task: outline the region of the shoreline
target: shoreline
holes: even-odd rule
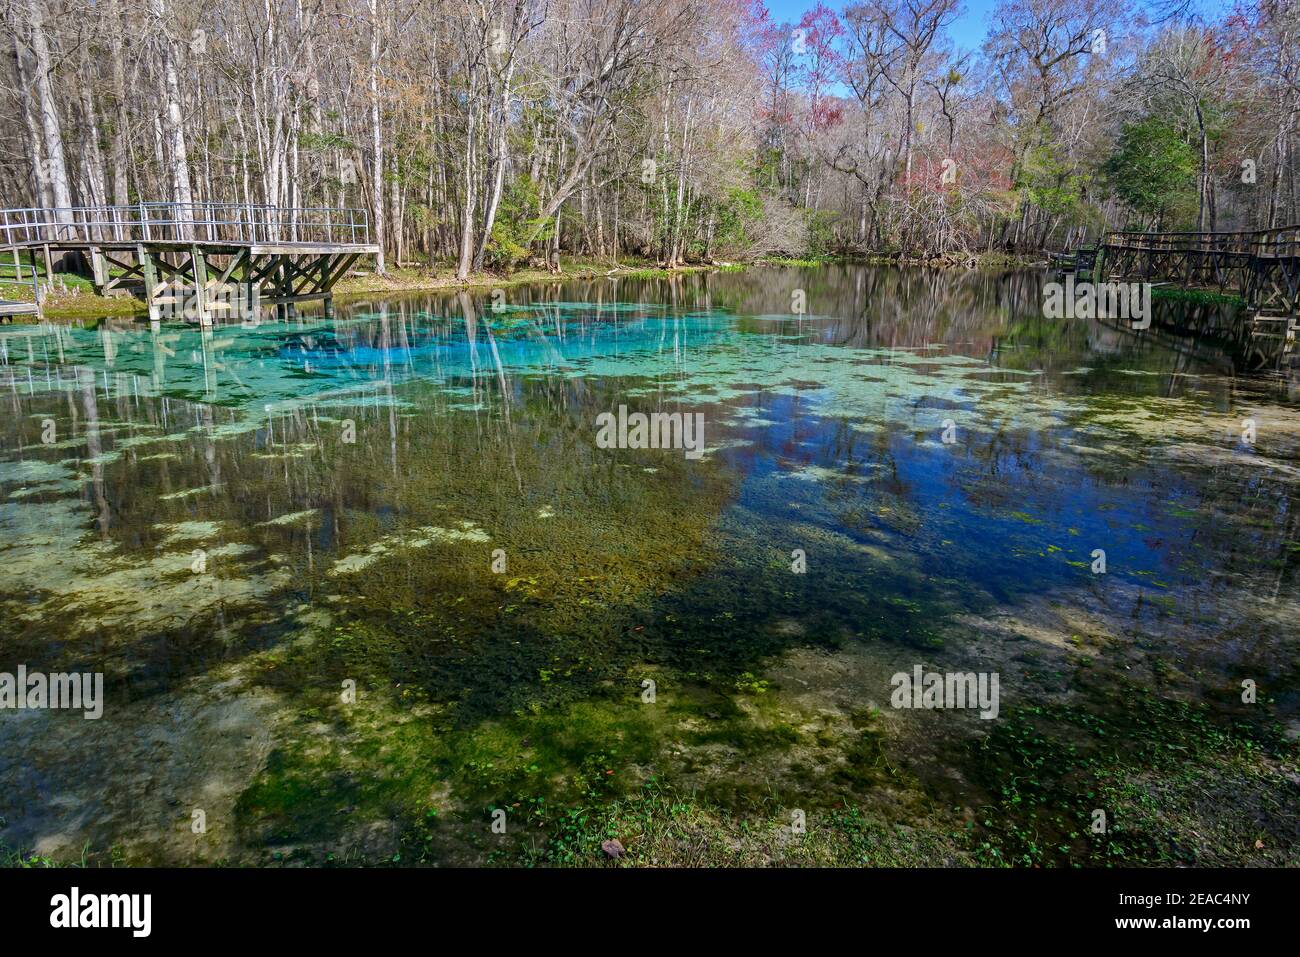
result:
[[[740,271],[761,266],[815,267],[838,263],[859,262],[873,265],[927,268],[1033,268],[1044,264],[1041,259],[993,254],[954,258],[928,259],[855,254],[808,257],[763,257],[749,261],[682,264],[673,268],[657,265],[654,261],[610,263],[590,260],[574,260],[563,264],[558,274],[546,269],[526,268],[507,275],[476,273],[464,281],[457,280],[450,267],[439,267],[431,272],[424,266],[392,267],[384,277],[372,271],[346,276],[334,287],[335,302],[354,302],[367,296],[424,292],[480,292],[523,285],[595,279],[652,279],[706,272]],[[129,296],[103,297],[94,292],[89,281],[72,275],[59,278],[71,288],[48,293],[41,318],[51,320],[114,318],[145,315],[147,306],[141,300]],[[0,284],[0,296],[30,302],[30,285]]]

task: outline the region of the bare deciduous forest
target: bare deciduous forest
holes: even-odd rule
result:
[[[980,49],[963,51],[949,37],[961,0],[879,0],[813,9],[797,23],[777,23],[758,0],[477,0],[235,0],[218,4],[176,0],[5,0],[5,108],[0,111],[0,194],[6,207],[125,204],[147,201],[365,207],[383,252],[378,268],[433,259],[453,263],[460,277],[570,253],[602,258],[642,256],[668,265],[773,254],[871,253],[928,256],[1067,247],[1105,228],[1262,229],[1300,219],[1296,183],[1300,16],[1289,0],[1247,2],[1209,21],[1182,7],[1142,8],[1116,0],[1001,0]]]
[[[656,882],[664,903],[615,879],[509,885],[388,873],[406,869],[834,868],[766,910],[806,935],[795,899],[821,914],[862,909],[904,941],[993,931],[1010,941],[1135,929],[1238,930],[1284,924],[1287,895],[1258,874],[1300,867],[1300,0],[600,0],[0,0],[0,868],[59,874],[2,888],[11,927],[133,930],[164,933],[329,934],[358,925],[366,939],[445,909],[459,926],[539,928],[563,915],[608,939],[699,901],[701,923],[718,924],[713,890]],[[367,868],[351,884],[300,877],[304,868]],[[1016,883],[953,871],[1022,868]],[[487,903],[473,918],[447,888]]]

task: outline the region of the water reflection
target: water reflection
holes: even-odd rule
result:
[[[1180,672],[1219,687],[1243,670],[1288,686],[1295,660],[1296,484],[1300,474],[1300,416],[1284,379],[1233,377],[1221,356],[1095,323],[1041,318],[1041,276],[835,267],[513,289],[503,310],[477,295],[412,296],[340,309],[337,318],[194,327],[113,322],[0,328],[0,670],[22,663],[107,671],[117,701],[147,702],[228,668],[289,700],[349,678],[427,703],[433,726],[450,731],[587,699],[651,664],[693,682],[755,674],[790,649],[852,647],[968,666],[973,659],[1021,676],[1029,658],[997,628],[1043,599],[1163,654]],[[618,407],[703,413],[707,454],[697,463],[674,451],[598,449],[595,416]],[[22,777],[8,801],[35,806],[40,785]],[[789,315],[790,289],[805,288],[810,315]],[[1054,689],[1069,681],[1060,670],[1034,679]],[[808,572],[791,573],[793,550],[805,553]],[[1105,550],[1107,574],[1093,574],[1096,550]]]

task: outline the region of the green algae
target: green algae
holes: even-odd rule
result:
[[[957,655],[989,639],[952,626],[956,616],[1014,605],[1045,582],[1028,563],[1065,565],[1076,589],[1099,588],[1084,560],[1095,526],[1061,510],[1058,485],[1141,486],[1179,455],[1178,481],[1198,487],[1213,475],[1265,474],[1264,500],[1287,494],[1297,432],[1295,410],[1276,397],[1235,395],[1242,408],[1224,405],[1224,383],[1210,376],[1176,397],[1161,396],[1165,374],[1130,376],[1132,393],[1052,389],[1043,370],[1002,368],[927,346],[853,348],[755,328],[709,309],[684,315],[652,301],[609,306],[565,300],[518,313],[575,316],[601,323],[657,317],[606,350],[521,352],[467,386],[462,366],[399,369],[386,384],[295,377],[266,359],[275,326],[216,347],[256,387],[196,391],[191,369],[143,391],[143,414],[106,399],[98,409],[101,451],[54,465],[65,484],[6,504],[4,593],[11,650],[46,658],[36,625],[66,637],[112,634],[112,671],[161,688],[205,670],[207,654],[237,663],[289,722],[236,807],[241,852],[252,859],[343,857],[370,861],[593,863],[596,833],[645,835],[636,862],[674,861],[670,842],[684,832],[712,835],[711,863],[763,860],[743,827],[784,835],[794,807],[833,825],[780,845],[782,862],[992,859],[973,836],[1024,864],[1019,834],[954,818],[939,785],[910,766],[896,720],[864,705],[885,683],[845,684],[858,701],[804,704],[801,684],[776,677],[792,653],[812,649],[838,670],[854,650]],[[704,460],[591,446],[593,416],[635,396],[703,408],[711,454]],[[1120,558],[1108,583],[1126,578],[1174,591],[1160,614],[1179,612],[1195,578],[1269,522],[1206,492],[1220,527],[1199,521],[1197,506],[1172,510],[1158,528],[1127,518],[1115,525],[1139,539],[1195,526],[1206,554],[1175,579]],[[36,410],[18,438],[33,447],[41,418],[88,398],[75,378],[21,393]],[[969,497],[936,501],[908,464],[917,458]],[[1249,412],[1268,424],[1250,455],[1232,443],[1234,420]],[[950,755],[948,766],[995,795],[999,782],[978,776],[986,758]],[[777,433],[802,420],[800,444],[734,434],[729,427]],[[118,443],[139,413],[155,439]],[[61,332],[51,341],[93,363],[90,347]],[[507,810],[509,840],[493,841],[491,809]],[[113,492],[105,498],[70,478],[69,465]],[[509,327],[526,344],[544,327],[530,319]],[[154,441],[176,443],[166,458],[137,455]],[[924,826],[914,843],[899,847],[898,825]],[[1156,601],[1144,594],[1134,627],[1146,627]],[[771,470],[745,473],[748,456],[771,456]],[[199,544],[212,562],[203,576],[190,570]],[[794,548],[806,551],[810,574],[791,572]],[[347,680],[361,689],[355,706],[337,700]],[[639,697],[647,677],[660,686],[654,706]],[[1083,845],[1039,861],[1086,859]],[[955,446],[940,441],[944,419],[957,425]],[[368,329],[383,320],[363,315],[340,325]],[[59,648],[66,660],[90,660],[86,650]],[[344,419],[357,425],[355,444],[341,438]]]
[[[0,462],[0,484],[16,483],[24,485],[46,483],[66,478],[69,472],[58,465],[39,460]]]
[[[355,574],[374,564],[383,556],[395,550],[422,549],[436,543],[446,544],[459,542],[482,544],[491,541],[490,536],[471,522],[463,521],[456,530],[432,526],[417,527],[403,534],[387,536],[369,545],[366,552],[343,557],[335,562],[329,573],[333,575]]]
[[[155,530],[167,533],[160,543],[163,547],[179,542],[202,541],[216,537],[222,528],[220,523],[208,521],[188,521],[169,524],[159,524],[154,526]]]
[[[314,522],[320,514],[319,509],[312,508],[281,515],[260,524],[267,526],[279,526],[302,525]]]
[[[862,814],[845,810],[845,799],[866,799],[885,782],[896,788],[901,782],[883,752],[869,712],[851,717],[846,744],[825,729],[804,731],[786,722],[779,703],[758,710],[743,697],[678,682],[668,672],[649,668],[636,670],[661,679],[662,696],[648,704],[630,679],[619,694],[606,693],[561,708],[490,721],[465,730],[437,731],[429,727],[430,707],[404,695],[343,706],[323,702],[307,719],[336,728],[329,738],[307,732],[294,746],[274,754],[260,780],[240,798],[241,817],[263,842],[286,849],[296,859],[319,864],[346,853],[356,840],[354,819],[397,819],[403,823],[395,844],[408,861],[505,861],[590,862],[600,843],[588,830],[575,835],[573,822],[675,787],[682,806],[727,810],[733,834],[738,822],[770,816],[774,807],[798,807],[815,821]],[[835,753],[829,787],[810,783],[806,768],[794,761],[788,783],[776,785],[764,771],[793,751],[808,754],[809,764]],[[506,812],[506,834],[494,835],[489,825],[497,808]],[[888,860],[890,844],[877,848],[877,861]]]
[[[220,491],[222,487],[220,484],[212,484],[194,488],[181,490],[161,495],[159,498],[163,501],[171,501]]]
[[[993,797],[974,836],[976,854],[990,863],[1035,866],[1089,863],[1103,866],[1160,863],[1170,866],[1296,866],[1300,832],[1289,809],[1294,799],[1294,771],[1300,749],[1263,715],[1214,714],[1206,704],[1163,700],[1144,687],[1124,686],[1092,692],[1088,705],[1017,708],[974,748],[979,759],[973,766]],[[1251,820],[1244,819],[1233,812],[1244,799],[1252,804]],[[1106,812],[1105,830],[1094,828],[1096,810]],[[1193,843],[1184,836],[1193,831],[1201,837]]]

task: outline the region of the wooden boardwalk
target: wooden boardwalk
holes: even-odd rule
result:
[[[1300,319],[1300,225],[1265,230],[1228,232],[1111,232],[1104,235],[1097,246],[1075,251],[1074,271],[1088,274],[1100,281],[1138,281],[1173,284],[1240,296],[1246,303],[1237,337],[1248,361],[1254,366],[1283,365],[1300,358],[1296,351],[1296,334]]]
[[[12,282],[32,286],[32,300],[11,300],[0,298],[0,320],[9,320],[16,316],[33,315],[39,316],[41,312],[42,292],[34,253],[29,252],[26,270],[19,252],[16,248],[7,251],[8,255],[0,256],[0,270],[5,270],[12,266],[13,273]],[[0,279],[8,283],[11,278],[0,273]]]
[[[261,306],[276,306],[283,314],[292,303],[322,298],[330,307],[333,286],[361,256],[377,254],[379,246],[371,244],[366,211],[353,209],[295,208],[225,204],[142,203],[131,206],[113,206],[0,210],[0,258],[12,254],[16,265],[24,254],[35,272],[37,257],[42,257],[47,277],[60,264],[86,274],[101,295],[136,294],[146,303],[151,321],[182,318],[207,323],[221,317],[244,318]]]
[[[16,301],[0,299],[0,318],[7,318],[20,315],[39,315],[40,309],[39,303],[35,301]]]

